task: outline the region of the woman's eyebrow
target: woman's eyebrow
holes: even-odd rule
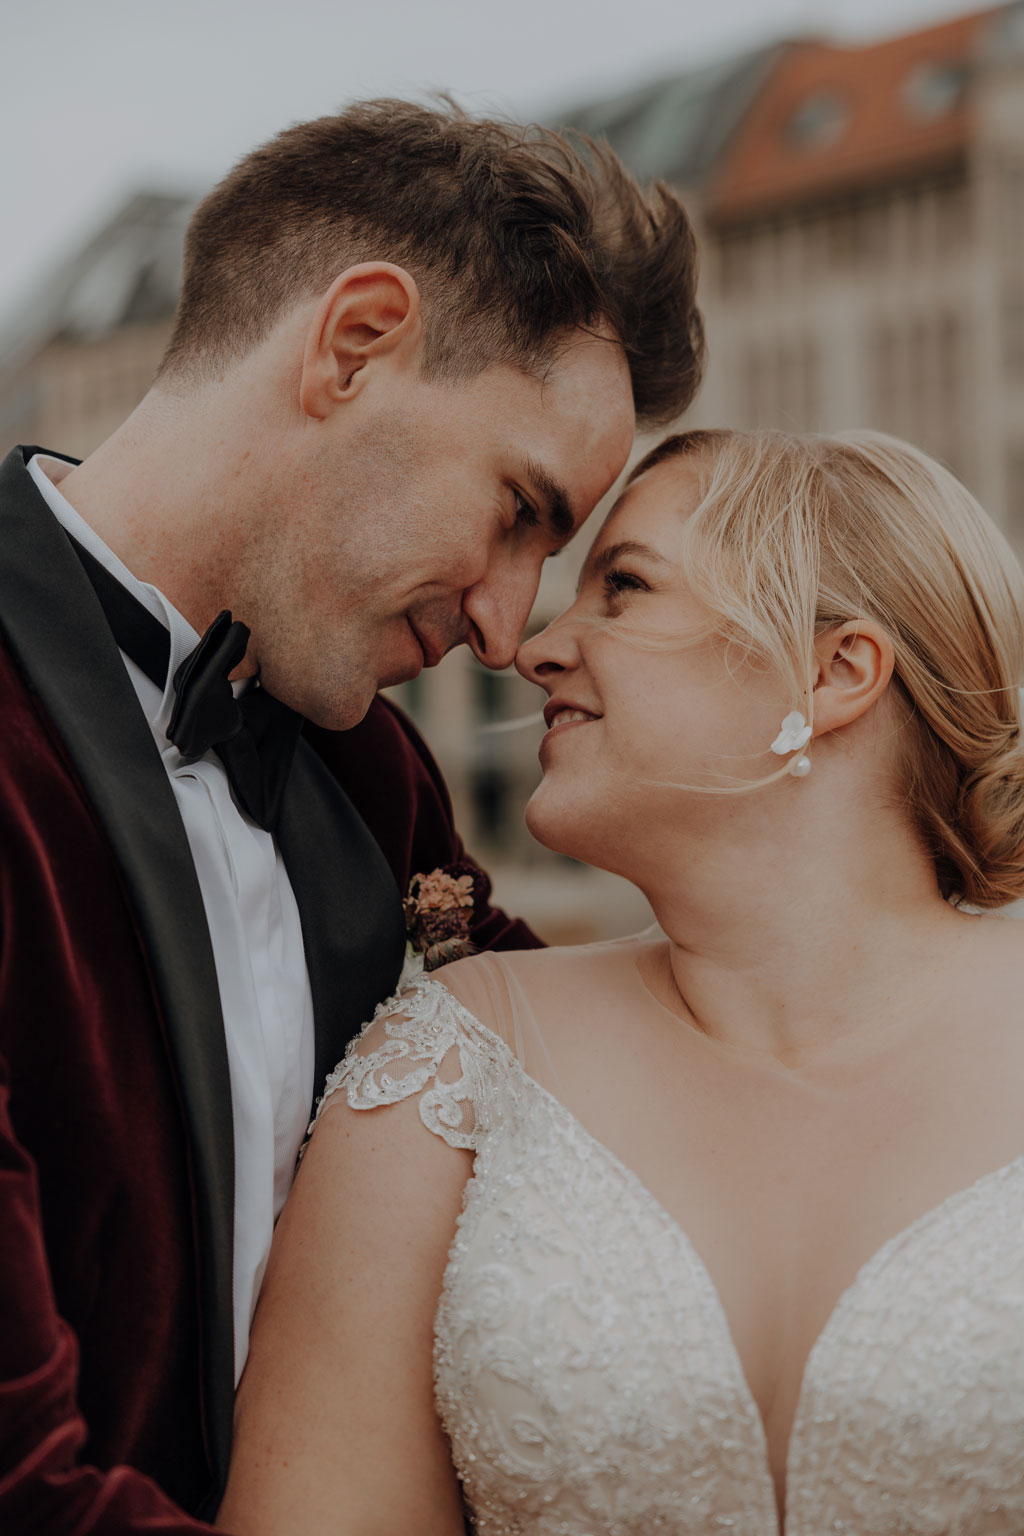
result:
[[[601,576],[623,558],[641,558],[667,567],[671,562],[651,547],[638,541],[625,540],[606,547],[597,553],[591,552],[587,559],[581,572],[579,586],[588,577]]]

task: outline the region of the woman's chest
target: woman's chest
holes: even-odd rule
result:
[[[1024,1126],[1017,1087],[1024,1074],[999,1069],[999,1061],[949,1063],[911,1052],[805,1079],[754,1063],[741,1066],[697,1045],[678,1060],[665,1050],[661,1071],[650,1067],[657,1040],[647,1040],[643,1049],[621,1056],[614,1078],[599,1063],[571,1078],[564,1109],[651,1194],[697,1251],[720,1298],[748,1378],[763,1409],[795,1398],[806,1357],[843,1291],[881,1247],[949,1198],[1024,1153]]]
[[[984,1179],[918,1219],[875,1252],[835,1303],[815,1338],[801,1337],[805,1364],[790,1382],[790,1425],[769,1450],[761,1413],[771,1421],[770,1393],[751,1392],[728,1305],[692,1241],[649,1190],[569,1116],[544,1102],[515,1135],[499,1138],[478,1157],[438,1316],[438,1398],[458,1455],[478,1457],[482,1441],[487,1465],[468,1467],[470,1494],[484,1500],[529,1500],[554,1479],[563,1490],[559,1501],[610,1531],[648,1529],[653,1511],[669,1531],[707,1530],[709,1520],[740,1520],[754,1534],[775,1532],[775,1480],[788,1476],[789,1533],[820,1531],[824,1499],[839,1520],[854,1510],[863,1536],[895,1528],[888,1494],[875,1509],[890,1473],[896,1488],[918,1474],[956,1466],[966,1480],[957,1498],[1024,1496],[1010,1444],[1024,1429],[1024,1163]],[[822,1481],[835,1458],[850,1471],[850,1487],[826,1494]]]

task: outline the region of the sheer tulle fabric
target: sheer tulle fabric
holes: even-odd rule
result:
[[[342,1088],[350,1108],[366,1111],[416,1096],[425,1128],[476,1155],[435,1318],[436,1402],[480,1536],[711,1536],[780,1536],[762,1421],[747,1385],[714,1284],[690,1240],[641,1182],[525,1071],[508,1047],[435,980],[423,976],[384,1006],[327,1082],[322,1110]],[[838,1302],[807,1363],[788,1455],[786,1536],[1008,1536],[1024,1527],[1024,1157],[947,1199],[878,1251]],[[516,1012],[515,979],[498,965],[478,969],[496,1018]],[[516,1043],[521,1055],[540,1049],[521,995]]]

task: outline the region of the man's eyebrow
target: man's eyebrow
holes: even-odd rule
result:
[[[546,509],[551,530],[559,541],[566,541],[574,531],[576,521],[566,489],[545,468],[529,457],[524,463],[526,477],[543,502]]]
[[[587,576],[604,574],[623,558],[641,558],[666,566],[672,563],[650,546],[637,541],[625,540],[606,547],[596,554],[592,552],[585,563],[581,576],[581,582]]]

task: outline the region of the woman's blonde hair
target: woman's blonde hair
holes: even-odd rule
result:
[[[702,498],[685,531],[687,581],[720,625],[720,634],[771,665],[792,686],[794,703],[811,717],[816,635],[854,619],[870,618],[884,628],[896,648],[895,685],[908,707],[901,737],[900,770],[906,806],[933,859],[942,895],[980,907],[997,907],[1024,896],[1024,749],[1020,687],[1024,680],[1024,576],[1007,542],[973,497],[950,472],[911,445],[877,432],[853,431],[831,436],[800,436],[771,432],[695,431],[668,438],[638,463],[631,480],[670,458],[685,457],[700,470]]]

